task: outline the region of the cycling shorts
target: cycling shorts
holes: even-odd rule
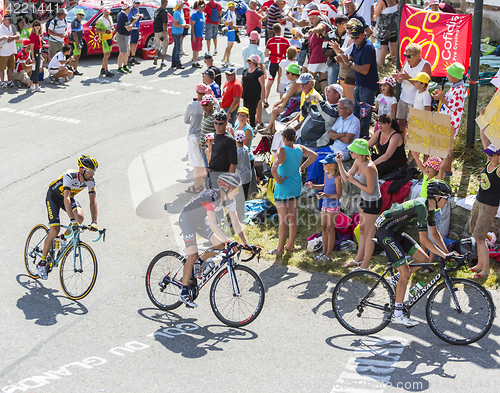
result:
[[[196,220],[190,219],[189,214],[185,213],[181,213],[179,220],[179,225],[181,229],[183,238],[186,248],[188,248],[191,246],[197,246],[196,239],[196,234],[198,234],[205,239],[209,240],[213,233],[211,229],[208,221],[208,217],[205,218],[203,222]]]
[[[60,209],[63,209],[65,212],[64,200],[58,196],[50,189],[49,189],[47,193],[46,200],[46,204],[49,222],[50,226],[60,225],[60,216],[59,218]],[[81,204],[73,198],[70,198],[71,206],[73,212],[76,208],[81,208]]]
[[[405,233],[398,233],[381,227],[376,230],[375,236],[386,253],[388,259],[393,263],[396,268],[398,268],[406,263],[405,254],[412,256],[421,246],[413,240],[410,236]]]

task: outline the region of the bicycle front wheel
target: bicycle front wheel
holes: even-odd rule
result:
[[[444,282],[437,286],[430,294],[426,306],[426,315],[428,323],[431,329],[439,338],[448,343],[456,345],[467,345],[477,341],[487,334],[493,323],[494,317],[494,305],[490,295],[481,285],[471,280],[465,279],[452,279],[453,292],[457,300],[460,307],[460,311],[457,310],[452,294]]]
[[[31,231],[26,241],[24,253],[25,266],[30,277],[37,279],[39,278],[37,267],[41,257],[45,237],[47,236],[48,228],[42,224],[37,224]]]
[[[366,335],[373,334],[382,330],[390,323],[392,311],[394,307],[395,297],[393,292],[386,280],[376,273],[369,271],[357,271],[348,274],[341,279],[337,284],[333,292],[332,301],[333,310],[338,321],[343,327],[353,333],[360,335]]]
[[[237,265],[232,267],[231,271],[227,267],[218,274],[216,276],[210,290],[210,301],[213,312],[220,321],[229,326],[234,327],[242,327],[249,324],[257,318],[263,308],[265,297],[265,292],[263,284],[257,273],[250,268],[246,266]]]
[[[152,303],[161,310],[174,310],[183,303],[178,299],[182,288],[182,279],[184,263],[184,258],[176,252],[172,251],[164,251],[154,257],[147,268],[145,283],[148,296]]]
[[[95,284],[97,276],[97,262],[96,257],[91,247],[87,244],[83,242],[79,242],[77,246],[76,255],[74,251],[74,245],[69,246],[63,255],[60,270],[60,282],[63,290],[67,297],[73,300],[78,300],[83,298],[89,294]]]

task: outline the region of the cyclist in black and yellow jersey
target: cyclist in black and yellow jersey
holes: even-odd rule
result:
[[[47,256],[54,240],[59,235],[60,227],[60,221],[59,214],[61,208],[68,214],[71,227],[75,229],[84,221],[84,215],[80,205],[73,197],[85,188],[88,188],[90,204],[90,209],[92,221],[91,230],[98,230],[97,223],[97,206],[95,192],[95,186],[94,173],[98,166],[97,160],[87,155],[81,155],[78,160],[79,170],[68,170],[57,179],[50,184],[46,198],[46,204],[50,226],[50,230],[45,240],[43,248],[41,260],[37,268],[40,278],[47,280]]]
[[[395,309],[392,319],[393,323],[412,327],[419,323],[409,318],[403,314],[403,303],[408,281],[412,273],[421,268],[407,263],[405,254],[410,255],[416,263],[429,263],[429,257],[410,236],[403,232],[413,218],[416,218],[418,227],[420,243],[426,246],[429,250],[445,259],[449,256],[441,235],[436,228],[435,217],[435,210],[444,208],[451,194],[451,187],[441,179],[429,182],[427,189],[427,198],[421,197],[396,205],[385,211],[378,217],[375,224],[376,228],[375,236],[386,253],[388,258],[399,271],[389,282],[395,289],[396,296]],[[429,231],[435,243],[428,236]]]

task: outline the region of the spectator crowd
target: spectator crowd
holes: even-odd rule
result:
[[[403,68],[380,79],[379,71],[387,61],[396,62],[398,0],[362,0],[358,6],[353,0],[324,0],[320,3],[310,0],[300,0],[287,9],[285,0],[269,0],[260,5],[256,0],[250,0],[244,19],[238,16],[239,2],[229,1],[225,13],[219,2],[199,0],[190,7],[186,0],[176,0],[173,10],[171,68],[185,69],[182,61],[188,40],[192,50],[191,67],[203,69],[203,82],[195,87],[195,99],[187,107],[184,120],[188,125],[188,160],[194,171],[194,183],[186,192],[198,193],[205,187],[217,187],[217,177],[224,172],[238,173],[242,179],[245,200],[256,190],[255,157],[251,146],[258,132],[270,142],[273,155],[274,198],[279,218],[279,242],[272,254],[293,251],[297,227],[298,198],[306,188],[323,200],[322,217],[326,236],[323,251],[318,260],[330,260],[335,237],[332,226],[340,209],[342,182],[355,184],[361,191],[360,215],[361,221],[358,254],[346,267],[368,268],[372,252],[376,218],[383,212],[383,200],[387,191],[379,185],[379,180],[394,175],[395,170],[404,173],[411,167],[418,167],[430,178],[451,176],[452,148],[446,160],[406,151],[409,107],[450,114],[455,139],[458,134],[465,100],[464,65],[455,62],[448,66],[447,91],[436,88],[430,94],[431,65],[424,57],[421,46],[415,43],[405,47]],[[28,31],[25,20],[21,18],[14,25],[12,15],[5,15],[0,30],[0,72],[2,89],[12,87],[19,83],[29,87],[30,91],[42,92],[38,76],[46,61],[51,82],[58,83],[82,74],[78,67],[82,46],[82,12],[78,12],[68,31],[64,8],[60,8],[57,15],[48,26],[48,55],[42,52],[42,26],[36,20]],[[109,70],[109,58],[114,34],[119,48],[116,72],[126,74],[139,62],[136,57],[139,22],[142,16],[138,11],[139,0],[131,4],[124,2],[115,27],[110,18],[110,10],[105,8],[95,28],[103,44],[102,76],[113,77],[114,73]],[[155,52],[153,65],[164,67],[169,44],[167,0],[162,0],[154,16]],[[499,153],[484,139],[485,153],[494,158],[483,172],[495,189],[500,189]],[[241,49],[244,65],[240,76],[231,59],[243,32],[247,35],[249,44]],[[499,200],[484,189],[477,203],[498,208]],[[487,238],[483,227],[473,233],[480,245]],[[484,277],[488,266],[483,257],[477,267]],[[430,0],[430,12],[442,12],[438,2]],[[474,213],[474,224],[481,222],[484,209]],[[273,88],[280,97],[275,103],[269,102]],[[226,47],[219,53],[221,33],[226,39]],[[395,92],[398,83],[402,88],[398,99]],[[271,120],[264,124],[266,109]],[[213,63],[220,55],[220,68]]]

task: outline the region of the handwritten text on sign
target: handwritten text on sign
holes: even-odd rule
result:
[[[500,90],[498,90],[491,100],[486,109],[485,113],[477,118],[476,121],[480,128],[484,130],[488,125],[491,126],[485,129],[485,134],[493,145],[498,149],[500,149]]]
[[[453,138],[454,130],[451,125],[451,118],[449,115],[412,108],[410,108],[408,124],[408,139],[406,147],[410,150],[429,155],[446,158],[448,149],[453,147]]]

